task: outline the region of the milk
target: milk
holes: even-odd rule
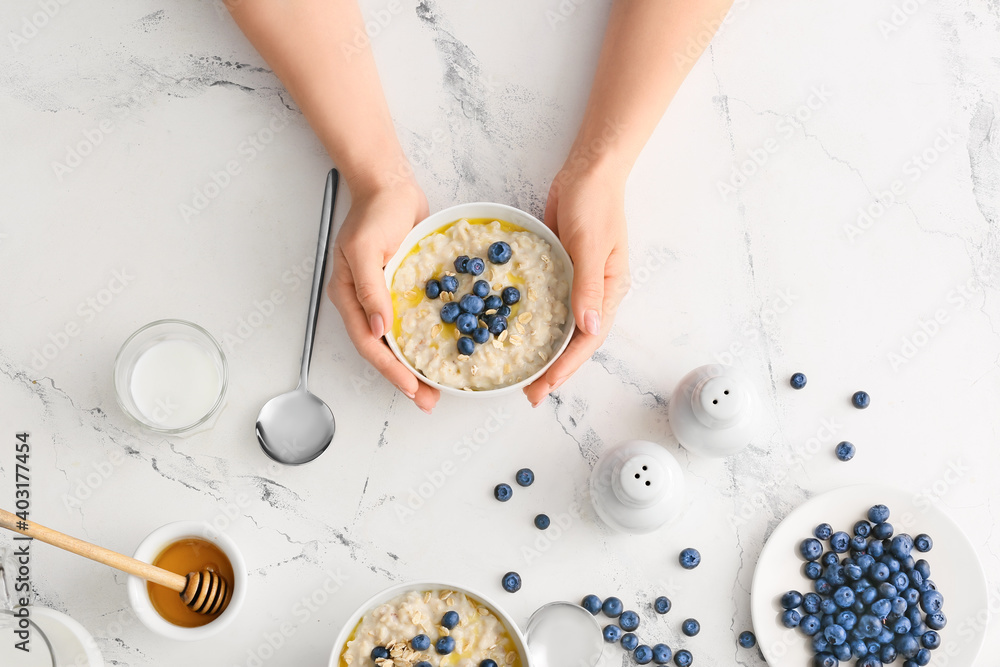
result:
[[[591,667],[599,662],[605,644],[599,626],[587,611],[578,606],[565,603],[552,603],[541,608],[530,619],[526,639],[533,663],[537,667]]]
[[[218,399],[222,389],[222,379],[221,370],[213,357],[202,347],[191,341],[183,339],[168,339],[157,343],[142,353],[135,363],[131,374],[130,391],[136,407],[151,424],[163,429],[177,429],[191,426],[207,415]]]

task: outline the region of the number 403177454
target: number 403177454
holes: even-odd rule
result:
[[[18,511],[17,513],[22,519],[26,519],[27,511],[27,504],[22,502],[28,498],[30,479],[30,469],[28,464],[30,456],[30,444],[28,441],[29,433],[16,433],[15,454],[16,465],[15,468],[15,482]],[[21,516],[22,512],[26,516]]]

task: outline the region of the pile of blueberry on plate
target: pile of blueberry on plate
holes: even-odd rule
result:
[[[459,297],[455,296],[459,284],[456,275],[445,275],[440,278],[431,278],[425,285],[425,293],[428,299],[436,299],[443,294],[448,294],[447,301],[440,310],[440,319],[446,324],[454,324],[462,335],[457,339],[458,354],[473,355],[477,344],[485,344],[492,335],[500,339],[506,330],[512,306],[520,300],[520,291],[514,286],[501,287],[495,294],[488,280],[480,279],[473,282],[472,291]],[[481,258],[462,255],[455,259],[454,265],[456,273],[480,276],[486,270],[486,262]],[[502,240],[489,245],[487,256],[491,263],[501,265],[510,261],[513,254],[511,246]]]
[[[938,632],[948,622],[942,610],[944,598],[930,578],[930,567],[925,559],[915,560],[913,553],[931,551],[932,539],[924,533],[913,537],[905,533],[894,535],[894,528],[888,521],[891,512],[886,505],[874,505],[867,511],[867,520],[859,520],[851,532],[835,531],[827,522],[816,526],[813,536],[803,540],[798,547],[805,562],[803,572],[813,583],[813,592],[788,591],[781,596],[781,623],[788,628],[798,628],[810,641],[816,667],[836,667],[842,661],[856,660],[857,667],[880,667],[900,659],[904,667],[924,666],[931,662],[931,652],[942,643]]]

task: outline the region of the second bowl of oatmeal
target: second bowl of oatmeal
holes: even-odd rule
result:
[[[516,391],[541,376],[567,347],[575,327],[569,300],[573,271],[571,259],[553,232],[536,218],[516,208],[500,204],[479,202],[457,205],[431,215],[412,229],[385,268],[386,282],[393,299],[394,320],[386,341],[399,359],[424,382],[449,394],[490,396]]]

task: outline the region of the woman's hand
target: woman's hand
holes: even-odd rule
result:
[[[555,178],[549,192],[545,214],[545,224],[555,231],[575,264],[571,298],[573,315],[577,328],[568,347],[543,376],[523,390],[534,407],[573,374],[603,343],[612,325],[615,314],[630,285],[626,224],[624,212],[624,194],[627,172],[623,168],[598,165],[587,165],[581,168],[564,168]]]
[[[360,354],[423,411],[429,413],[441,396],[437,390],[423,383],[395,357],[381,337],[387,333],[391,334],[393,315],[391,298],[385,283],[384,266],[398,249],[403,239],[415,223],[427,216],[428,208],[426,198],[415,181],[395,179],[396,183],[369,188],[352,186],[352,205],[335,241],[333,251],[333,273],[327,289],[329,296],[341,315],[350,338]]]

